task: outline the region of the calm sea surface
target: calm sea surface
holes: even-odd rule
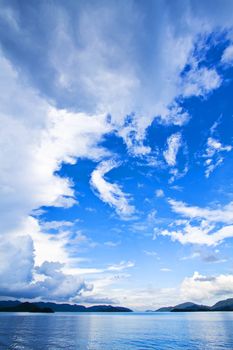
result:
[[[215,349],[233,349],[233,312],[227,312],[223,313],[219,312],[210,313],[131,313],[127,314],[79,313],[31,314],[18,314],[0,313],[0,349],[7,350],[13,349],[40,350],[57,350],[62,349],[71,350],[75,349],[104,350],[153,349],[159,350],[170,349],[208,350]]]

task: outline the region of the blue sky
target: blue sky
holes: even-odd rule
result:
[[[151,309],[188,300],[209,304],[233,294],[233,191],[232,172],[233,137],[232,133],[233,89],[233,6],[231,1],[124,1],[100,1],[1,1],[0,60],[1,93],[0,97],[1,139],[0,155],[2,166],[0,172],[0,219],[1,236],[0,293],[2,298],[16,298],[88,304],[108,303],[125,305],[137,310]]]

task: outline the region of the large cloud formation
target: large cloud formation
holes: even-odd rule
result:
[[[204,38],[219,27],[225,31],[232,25],[233,5],[230,1],[211,1],[212,12],[209,12],[208,2],[184,1],[169,2],[165,1],[148,1],[143,10],[141,1],[56,2],[23,2],[5,1],[1,3],[0,39],[1,45],[0,76],[1,91],[0,100],[1,142],[0,153],[1,168],[0,173],[0,234],[8,239],[1,239],[2,259],[20,261],[14,276],[5,264],[1,264],[1,294],[16,296],[15,287],[23,295],[45,296],[41,290],[47,290],[56,300],[66,290],[60,284],[62,277],[69,285],[73,277],[62,275],[59,265],[50,265],[50,276],[45,264],[58,263],[70,263],[65,241],[59,241],[43,234],[38,219],[31,216],[33,211],[43,206],[55,206],[68,207],[77,203],[71,180],[58,175],[58,171],[64,163],[74,164],[78,158],[87,158],[98,161],[111,155],[100,146],[103,136],[110,132],[114,132],[123,139],[130,153],[141,156],[150,152],[150,148],[144,145],[144,139],[147,128],[156,117],[164,125],[171,124],[181,126],[189,120],[189,116],[182,108],[181,99],[192,96],[204,96],[220,86],[221,78],[216,68],[198,67],[202,56],[198,54],[206,44],[204,39],[202,47],[197,50],[195,44],[198,35],[202,33]],[[102,199],[114,207],[120,213],[134,212],[134,208],[128,204],[125,194],[119,187],[104,180],[103,176],[109,170],[101,162],[93,174],[92,181]],[[70,297],[86,287],[79,281],[71,292]],[[225,51],[224,62],[229,61],[230,54]],[[184,71],[187,64],[191,67],[189,71]],[[43,281],[35,281],[39,274]],[[38,293],[27,293],[28,288]],[[20,240],[21,244],[17,245],[12,242]],[[54,256],[50,256],[51,246]],[[229,31],[228,40],[232,39]]]

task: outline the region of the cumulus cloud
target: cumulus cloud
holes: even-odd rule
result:
[[[185,278],[181,285],[181,294],[184,300],[188,300],[201,301],[205,300],[214,299],[226,298],[233,294],[233,274],[222,274],[214,276],[207,276],[203,275],[198,272],[194,272],[193,276]]]
[[[63,264],[59,262],[52,262],[44,261],[39,267],[35,266],[33,246],[33,242],[31,236],[22,236],[18,237],[5,237],[1,240],[0,247],[0,257],[1,262],[0,267],[0,295],[7,297],[49,300],[64,300],[69,301],[86,291],[91,289],[92,287],[77,277],[62,272]],[[8,261],[14,261],[14,268],[12,271],[12,266]]]
[[[107,173],[119,165],[116,161],[111,160],[107,160],[100,163],[97,167],[93,172],[91,176],[91,180],[90,182],[92,186],[97,193],[101,200],[108,204],[112,207],[115,208],[118,215],[123,216],[128,216],[132,215],[135,211],[134,206],[130,205],[128,195],[124,193],[121,189],[117,184],[108,182],[104,177]]]
[[[37,3],[33,6],[41,21],[35,20],[32,24],[29,20],[33,14],[28,4],[18,8],[8,4],[2,7],[2,47],[28,75],[33,84],[50,98],[66,108],[75,108],[89,114],[110,114],[118,134],[122,136],[131,151],[137,154],[147,154],[151,149],[143,144],[146,130],[155,117],[167,124],[183,125],[190,118],[176,100],[177,97],[202,96],[217,88],[222,82],[215,68],[199,67],[198,57],[195,57],[195,65],[187,72],[185,68],[192,60],[194,44],[200,32],[211,33],[218,27],[226,27],[232,25],[231,6],[229,2],[223,6],[216,0],[214,7],[221,8],[221,15],[211,14],[206,9],[205,5],[179,1],[174,4],[162,1],[155,4],[149,3],[144,9],[143,16],[140,2],[108,2],[104,0],[95,4],[88,2],[75,4],[74,7],[65,3],[58,6]],[[13,57],[13,52],[7,43],[10,39],[16,51],[21,49],[29,55],[22,57]],[[32,56],[39,71],[35,71],[30,60]],[[152,12],[156,26],[149,25]],[[126,116],[132,116],[130,123],[126,123]],[[25,10],[29,12],[28,19],[24,15]],[[172,61],[168,55],[172,52],[173,56]],[[43,60],[39,59],[46,50]],[[21,39],[27,36],[27,42]],[[151,46],[152,41],[154,50],[150,50]],[[45,31],[46,25],[51,29]],[[186,74],[180,77],[185,70]],[[180,16],[173,15],[178,12]],[[43,31],[43,35],[37,35]],[[142,37],[137,33],[143,33]],[[38,45],[32,44],[38,41]],[[42,53],[40,47],[44,48]]]
[[[167,140],[167,148],[163,153],[164,157],[166,161],[169,166],[175,166],[176,164],[176,157],[180,147],[181,147],[182,143],[182,136],[180,132],[178,132],[176,133],[171,135]]]
[[[74,192],[72,188],[72,182],[67,178],[55,174],[60,168],[62,163],[75,164],[77,157],[85,157],[93,159],[97,159],[106,154],[105,150],[97,146],[103,134],[109,131],[109,127],[104,116],[91,116],[80,113],[71,113],[64,110],[58,110],[40,97],[34,89],[28,87],[6,59],[2,58],[0,62],[2,75],[1,80],[4,87],[1,97],[1,144],[0,157],[2,165],[0,173],[1,190],[1,232],[19,223],[34,209],[44,206],[69,206],[75,204]],[[10,101],[14,100],[13,107]]]
[[[114,208],[121,217],[128,217],[136,211],[130,203],[130,199],[117,184],[109,182],[103,177],[117,165],[111,161],[102,162],[103,158],[110,155],[100,144],[106,134],[113,132],[122,138],[132,154],[142,156],[151,152],[150,147],[144,144],[147,128],[156,117],[161,124],[182,126],[191,118],[179,103],[180,99],[192,96],[204,96],[221,85],[221,79],[216,69],[200,68],[197,62],[182,80],[181,75],[193,55],[193,47],[201,28],[210,33],[218,26],[226,28],[232,24],[232,4],[216,1],[210,14],[202,3],[176,2],[157,2],[142,15],[140,2],[115,2],[101,1],[97,3],[77,2],[71,6],[65,2],[58,5],[37,2],[32,6],[26,1],[20,7],[10,3],[2,3],[0,31],[1,50],[0,69],[0,119],[1,123],[0,138],[0,228],[1,236],[8,236],[10,247],[3,248],[12,260],[15,255],[20,257],[22,272],[17,271],[18,280],[7,285],[1,285],[14,293],[16,287],[27,295],[44,290],[61,299],[66,287],[72,297],[86,287],[71,276],[63,276],[61,264],[69,264],[70,258],[67,245],[71,240],[69,232],[63,231],[68,224],[51,223],[50,228],[61,230],[58,234],[45,233],[49,227],[41,227],[39,219],[31,216],[39,207],[70,207],[77,204],[72,179],[58,175],[63,164],[75,164],[78,158],[86,158],[101,162],[92,174],[91,183],[102,200]],[[169,166],[175,166],[179,140],[179,132],[173,140],[164,155]],[[37,272],[44,281],[34,281],[32,272],[35,265],[41,267]],[[14,239],[23,243],[19,250],[12,243]],[[155,27],[147,19],[153,11]],[[11,273],[3,263],[3,277]],[[86,239],[80,234],[76,242]],[[52,265],[42,265],[49,261]],[[173,59],[169,59],[172,51]],[[173,16],[178,13],[183,16]]]
[[[58,172],[63,163],[75,164],[77,157],[84,157],[97,160],[109,153],[98,145],[103,135],[111,129],[104,115],[89,115],[82,113],[74,113],[55,108],[53,104],[42,98],[36,90],[32,88],[19,72],[15,70],[10,62],[2,56],[0,61],[1,71],[1,82],[4,86],[0,99],[1,140],[0,155],[1,164],[0,177],[0,192],[1,196],[0,207],[0,228],[1,236],[13,237],[17,240],[21,239],[27,250],[30,258],[30,263],[33,264],[35,254],[35,263],[39,265],[48,260],[69,263],[69,256],[66,245],[69,239],[68,235],[62,234],[54,235],[46,234],[43,230],[64,228],[72,224],[68,222],[55,222],[48,224],[42,223],[41,228],[39,219],[30,215],[34,210],[44,206],[57,206],[68,207],[74,205],[77,200],[74,195],[73,184],[70,179],[58,176]],[[9,257],[5,260],[13,259],[14,245],[10,244],[11,249],[5,249]],[[31,265],[23,266],[19,264],[26,275],[31,269]],[[25,235],[32,238],[25,240]],[[27,263],[26,257],[21,259]],[[28,278],[24,275],[26,284]],[[11,284],[9,279],[9,289]]]

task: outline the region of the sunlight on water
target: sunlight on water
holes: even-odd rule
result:
[[[56,350],[60,349],[101,350],[154,349],[158,350],[175,349],[194,349],[204,350],[233,349],[233,313],[209,312],[205,313],[160,313],[100,314],[84,314],[58,313],[46,315],[36,314],[12,314],[0,313],[0,350],[6,350],[14,349],[21,350]]]

